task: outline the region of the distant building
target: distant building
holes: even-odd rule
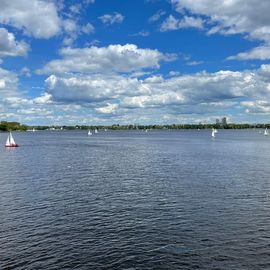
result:
[[[223,117],[221,121],[222,125],[227,125],[227,121],[226,117]]]
[[[227,119],[228,118],[224,117],[220,119],[217,118],[215,122],[216,125],[220,125],[225,126],[227,125]]]

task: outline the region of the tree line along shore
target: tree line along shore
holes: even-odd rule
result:
[[[117,124],[111,125],[78,125],[72,126],[66,125],[60,126],[56,125],[50,126],[45,126],[41,125],[31,126],[26,125],[16,122],[0,121],[0,131],[4,132],[11,131],[16,131],[39,130],[90,130],[98,129],[117,130],[133,130],[168,129],[209,129],[213,128],[222,129],[239,129],[262,128],[270,128],[270,124],[241,124],[229,123],[225,125],[221,124],[179,124],[157,125],[121,125]]]

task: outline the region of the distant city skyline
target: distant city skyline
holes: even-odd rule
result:
[[[138,0],[134,1],[118,0],[65,0],[14,0],[10,1],[0,0],[0,120],[15,121],[29,125],[84,125],[141,124],[214,123],[225,116],[227,122],[242,123],[270,123],[270,19],[269,14],[270,0],[222,0],[218,1],[202,0]]]

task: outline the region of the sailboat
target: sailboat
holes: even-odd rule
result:
[[[266,136],[270,135],[269,134],[267,127],[264,131],[264,135]]]
[[[218,132],[217,129],[212,128],[212,133],[211,134],[212,138],[215,138],[215,134]]]
[[[95,132],[96,135],[98,132],[98,130],[96,128],[94,132]]]
[[[18,144],[15,143],[15,140],[14,140],[12,135],[10,131],[8,137],[6,141],[5,147],[18,147]]]
[[[89,137],[90,135],[91,137],[92,133],[89,129],[88,134]]]

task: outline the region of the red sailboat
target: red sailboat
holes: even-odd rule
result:
[[[6,142],[5,147],[17,147],[20,145],[16,144],[16,143],[10,131]]]

